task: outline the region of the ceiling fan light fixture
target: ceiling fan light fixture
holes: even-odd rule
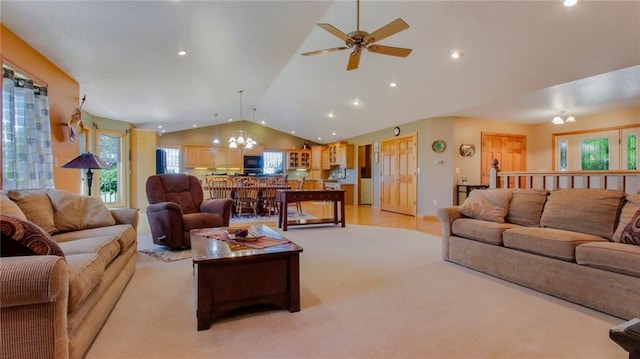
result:
[[[570,114],[565,120],[566,123],[575,123],[576,121],[575,117],[574,116]]]
[[[346,70],[349,71],[358,69],[363,48],[370,52],[399,57],[407,57],[412,51],[412,49],[378,45],[377,42],[409,28],[408,24],[400,18],[395,19],[382,27],[371,33],[360,30],[360,11],[359,0],[357,0],[356,30],[348,33],[345,33],[328,23],[317,23],[319,27],[344,41],[345,46],[337,47],[314,51],[302,53],[303,56],[308,56],[350,49],[354,50],[350,53]]]
[[[564,120],[559,116],[557,115],[552,119],[552,123],[555,125],[564,124]]]
[[[577,4],[578,1],[576,0],[564,0],[563,3],[564,6],[567,7],[571,7]]]
[[[462,53],[461,53],[457,51],[453,51],[450,56],[451,56],[452,59],[458,59],[462,57]]]

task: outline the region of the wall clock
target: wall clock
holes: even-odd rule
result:
[[[399,127],[395,127],[393,131],[394,136],[399,136],[400,134],[400,129]]]
[[[432,143],[432,150],[437,153],[442,153],[446,148],[446,143],[442,140],[437,140]]]

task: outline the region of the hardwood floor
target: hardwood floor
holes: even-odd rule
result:
[[[441,235],[441,225],[437,217],[427,217],[421,218],[400,214],[385,211],[369,206],[364,206],[348,205],[345,210],[346,214],[346,221],[348,224],[371,225],[387,227],[403,228],[414,229],[423,232],[439,236]],[[326,217],[331,215],[331,205],[327,204],[320,204],[316,202],[303,202],[303,212],[318,217]]]

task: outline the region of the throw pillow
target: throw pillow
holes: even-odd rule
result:
[[[0,229],[1,233],[0,250],[1,257],[14,256],[43,255],[55,255],[64,257],[64,253],[57,243],[52,239],[49,234],[32,222],[4,214],[0,214]]]
[[[506,222],[532,227],[536,227],[539,226],[540,220],[547,197],[548,193],[548,190],[530,189],[520,189],[518,190],[513,190],[513,196],[509,205],[508,213],[506,218]]]
[[[621,234],[619,241],[621,243],[631,244],[636,245],[640,245],[640,210],[636,212],[634,217],[625,227]]]
[[[625,193],[619,190],[597,189],[559,189],[551,192],[544,207],[543,213],[540,222],[540,227],[545,227],[571,231],[612,239],[620,211],[625,200]]]
[[[96,197],[84,196],[64,191],[52,189],[47,189],[46,193],[49,198],[54,209],[54,219],[56,228],[61,232],[78,230],[115,225],[115,220],[106,206],[100,197]]]
[[[43,190],[12,190],[8,192],[8,197],[18,205],[26,217],[26,219],[34,223],[50,234],[56,233],[59,230],[57,230],[54,222],[53,209],[49,198]]]
[[[508,190],[473,190],[460,208],[460,212],[464,215],[471,218],[489,221],[499,223],[504,223],[507,213],[510,201],[512,197],[512,192]]]
[[[626,201],[621,211],[619,218],[617,227],[613,235],[612,242],[620,242],[620,237],[623,231],[626,227],[632,220],[635,216],[637,211],[640,210],[640,195],[636,195],[626,194]]]
[[[26,220],[26,216],[20,209],[16,203],[11,200],[4,194],[0,194],[0,213],[13,216],[21,219]]]

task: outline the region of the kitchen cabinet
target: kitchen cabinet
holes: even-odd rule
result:
[[[354,167],[354,145],[348,144],[345,142],[339,142],[333,143],[328,146],[329,166],[337,166],[340,168],[346,168],[350,169]]]
[[[311,169],[314,170],[330,170],[329,159],[329,150],[328,146],[312,146],[311,152],[312,150]]]
[[[212,147],[198,146],[184,146],[184,168],[214,168],[214,153]]]
[[[306,169],[310,169],[311,165],[311,150],[291,150],[287,152],[287,165],[286,170]]]
[[[253,145],[255,146],[251,149],[246,149],[246,148],[242,150],[242,155],[245,155],[250,156],[248,155],[255,156],[262,156],[264,151],[264,145]],[[240,158],[242,157],[241,155]]]
[[[323,185],[325,189],[340,190],[345,190],[345,205],[354,205],[354,184],[343,183],[335,182],[324,182]]]
[[[237,148],[233,149],[233,148],[218,147],[213,149],[215,154],[214,161],[214,168],[219,169],[240,169],[242,166],[242,150]]]

